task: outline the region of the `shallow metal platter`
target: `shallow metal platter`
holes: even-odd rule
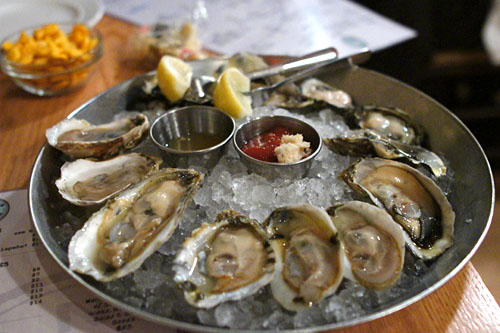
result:
[[[315,76],[350,93],[358,104],[372,104],[398,107],[409,112],[415,120],[425,128],[428,135],[428,146],[446,159],[450,168],[454,172],[449,197],[456,213],[455,232],[455,244],[433,263],[430,270],[422,277],[423,283],[413,286],[401,297],[366,315],[350,320],[314,327],[301,328],[292,331],[308,332],[349,326],[372,320],[396,311],[421,299],[441,286],[458,272],[470,259],[485,236],[492,218],[494,202],[494,191],[492,174],[487,160],[481,147],[473,136],[460,120],[440,104],[416,89],[384,75],[358,67],[352,67],[334,71],[327,68]],[[69,270],[66,250],[67,246],[59,241],[53,231],[60,223],[61,208],[71,210],[70,204],[61,206],[61,199],[53,182],[59,177],[59,169],[63,162],[60,153],[46,144],[41,150],[34,164],[29,186],[29,204],[32,219],[39,235],[46,248],[60,265],[75,279],[104,300],[137,316],[162,324],[187,330],[202,331],[219,331],[224,329],[194,324],[159,316],[131,306],[104,293],[100,285],[90,278],[79,275]],[[146,76],[142,76],[121,83],[91,100],[74,111],[69,117],[82,118],[96,124],[110,121],[115,114],[125,109],[127,102],[127,92]],[[86,220],[91,211],[80,211],[82,221]]]

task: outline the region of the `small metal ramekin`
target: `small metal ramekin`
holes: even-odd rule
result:
[[[220,158],[227,150],[227,145],[234,133],[235,129],[235,123],[232,117],[220,110],[212,107],[202,106],[189,106],[171,110],[156,119],[151,126],[150,131],[150,137],[153,143],[161,149],[165,155],[165,162],[173,167],[183,167],[200,166],[209,169],[215,166]],[[170,141],[182,137],[188,137],[194,134],[202,134],[215,135],[221,137],[222,141],[213,146],[204,149],[188,151],[174,149],[167,146]]]
[[[298,119],[284,116],[265,116],[253,119],[241,125],[237,128],[233,138],[233,144],[240,157],[240,159],[247,167],[250,171],[268,178],[274,178],[278,177],[285,178],[303,178],[307,173],[311,166],[313,160],[321,150],[322,142],[320,135],[312,126]],[[313,153],[299,161],[291,163],[278,163],[262,161],[249,156],[242,151],[242,147],[251,139],[267,132],[277,126],[286,127],[295,133],[303,135],[304,141],[310,142],[310,147]]]

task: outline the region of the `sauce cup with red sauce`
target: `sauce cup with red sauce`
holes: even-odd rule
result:
[[[241,125],[237,128],[233,138],[233,143],[235,148],[239,155],[240,159],[247,167],[250,171],[268,178],[303,178],[311,167],[312,161],[320,152],[322,145],[322,141],[318,132],[310,125],[296,118],[283,116],[265,116],[253,119]],[[282,135],[287,135],[302,134],[303,140],[310,143],[311,154],[298,161],[290,163],[278,163],[275,155],[274,150],[280,144]]]

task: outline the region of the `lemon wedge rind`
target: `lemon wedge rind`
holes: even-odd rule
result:
[[[176,57],[166,55],[161,58],[157,68],[157,75],[158,85],[161,91],[168,100],[172,102],[176,102],[182,98],[190,86],[193,73],[191,66],[182,60]]]
[[[214,92],[213,101],[216,108],[220,109],[234,118],[241,118],[252,114],[251,97],[242,94],[242,92],[250,91],[250,79],[243,74],[238,68],[230,67],[225,70],[219,77]]]

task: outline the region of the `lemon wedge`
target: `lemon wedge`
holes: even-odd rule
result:
[[[176,102],[182,98],[190,86],[192,75],[192,69],[190,65],[182,60],[176,57],[166,55],[161,58],[157,68],[157,76],[159,88],[169,101]]]
[[[241,71],[233,67],[229,67],[219,77],[214,92],[213,100],[215,107],[220,109],[234,118],[239,118],[253,114],[252,113],[251,98],[242,94],[241,92],[248,91],[250,90],[250,79],[244,75]]]

